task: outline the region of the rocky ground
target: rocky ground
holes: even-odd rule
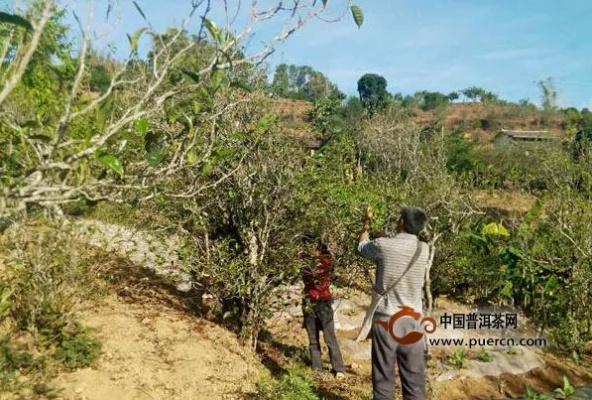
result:
[[[83,240],[87,241],[89,245],[101,247],[107,251],[112,251],[127,258],[134,263],[154,271],[158,274],[169,278],[176,282],[178,290],[186,292],[190,289],[190,275],[182,264],[180,256],[182,249],[183,238],[177,235],[168,235],[164,238],[148,232],[120,225],[106,223],[96,220],[77,220],[72,226]]]
[[[491,352],[496,362],[483,362],[476,360],[469,360],[469,367],[459,371],[449,369],[434,377],[437,380],[446,380],[461,376],[473,377],[486,376],[497,376],[504,373],[521,374],[544,365],[541,348],[516,346],[510,350],[501,346],[496,347],[492,346]],[[370,345],[368,341],[357,343],[354,339],[363,320],[369,300],[368,295],[352,290],[336,289],[334,305],[336,329],[344,334],[341,345],[353,360],[360,361],[370,361]],[[445,329],[439,326],[434,333],[428,336],[432,339],[444,339],[463,338],[467,344],[472,339],[500,338],[503,332],[507,337],[519,338],[524,337],[536,337],[536,333],[533,329],[529,329],[524,316],[519,314],[518,329],[510,331],[492,330],[484,331],[480,330],[458,329],[449,326]],[[286,300],[291,306],[281,311],[277,311],[271,321],[272,326],[278,325],[279,320],[301,321],[302,313],[300,302],[302,288],[298,286],[293,286],[286,289]],[[444,313],[451,315],[455,313],[465,315],[473,312],[491,314],[495,312],[500,312],[504,314],[511,311],[487,310],[475,310],[441,298],[438,308],[434,310],[433,315],[438,322]],[[450,346],[437,346],[432,348],[432,352],[438,354],[450,350]]]

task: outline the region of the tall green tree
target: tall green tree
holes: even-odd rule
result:
[[[498,96],[495,94],[482,88],[475,86],[471,86],[459,92],[463,95],[468,99],[472,101],[479,101],[483,103],[488,102],[498,102],[499,100]]]
[[[277,96],[284,98],[288,97],[290,90],[290,79],[288,73],[288,64],[280,64],[276,69],[271,87],[272,92]]]
[[[460,96],[458,92],[454,91],[452,92],[450,92],[447,97],[450,102],[453,102],[459,99]]]
[[[557,91],[554,85],[553,79],[549,77],[549,78],[539,81],[538,85],[541,91],[541,99],[542,107],[544,112],[552,112],[556,111],[557,107]]]
[[[377,74],[369,73],[364,75],[358,80],[357,87],[360,98],[360,100],[366,109],[368,109],[370,113],[374,112],[385,107],[390,96],[387,90],[387,82],[385,78]]]
[[[449,103],[449,97],[441,93],[437,92],[422,91],[415,94],[418,99],[418,102],[421,108],[425,111],[434,109]]]
[[[280,64],[276,69],[271,86],[272,93],[279,97],[315,101],[330,99],[344,100],[345,96],[334,83],[331,82],[325,75],[309,66],[298,66],[294,65]]]

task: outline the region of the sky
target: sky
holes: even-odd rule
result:
[[[356,95],[357,79],[365,73],[378,73],[386,78],[389,92],[408,94],[423,90],[447,93],[475,85],[489,90],[510,101],[526,99],[539,104],[541,94],[536,82],[551,77],[558,91],[558,101],[561,106],[592,107],[592,0],[354,0],[362,8],[366,20],[359,30],[348,13],[340,22],[330,23],[314,19],[286,41],[276,46],[276,51],[267,61],[271,71],[279,63],[309,65],[325,74],[347,94]],[[129,50],[126,32],[131,34],[146,23],[129,0],[116,0],[109,21],[104,22],[108,0],[95,0],[95,28],[101,46],[112,43],[116,55],[123,58]],[[163,30],[168,26],[179,26],[192,0],[137,0],[156,30]],[[279,32],[285,20],[281,17],[256,28],[256,33],[249,43],[249,49],[255,52],[260,43]],[[71,11],[75,10],[85,21],[90,0],[61,0]],[[223,0],[212,0],[212,20],[224,25]],[[329,0],[329,15],[335,15],[347,3],[342,0]],[[239,11],[238,28],[245,22],[243,13]],[[198,18],[188,25],[189,31],[198,26]],[[262,5],[270,4],[273,0],[261,0]],[[229,4],[236,4],[238,0],[229,0]],[[0,0],[2,5],[10,1]],[[68,21],[73,22],[70,12]]]

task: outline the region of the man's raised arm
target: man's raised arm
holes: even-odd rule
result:
[[[371,222],[374,217],[374,213],[369,209],[366,214],[363,221],[363,227],[359,237],[358,251],[362,256],[371,260],[376,261],[378,257],[378,251],[375,240],[370,241],[369,233],[371,225]]]

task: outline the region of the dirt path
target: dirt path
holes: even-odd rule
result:
[[[180,298],[187,289],[188,277],[182,270],[179,254],[182,244],[182,238],[174,236],[164,239],[147,232],[93,220],[78,220],[74,226],[78,234],[91,245],[103,248],[131,261],[130,265],[122,265],[110,273],[112,294],[82,312],[80,319],[87,326],[96,329],[96,336],[103,342],[102,355],[96,366],[60,375],[51,385],[62,391],[62,398],[75,400],[182,399],[228,399],[243,398],[244,393],[251,392],[263,366],[255,353],[240,346],[236,336],[224,328],[200,318],[187,310],[187,305]],[[167,276],[177,282],[177,294],[158,286],[159,276]]]
[[[88,368],[61,375],[52,384],[63,391],[63,399],[79,400],[178,399],[230,399],[241,398],[240,394],[252,390],[262,364],[252,352],[240,347],[236,337],[221,327],[160,304],[152,303],[129,303],[115,296],[109,296],[98,306],[83,313],[81,321],[96,329],[96,334],[103,344],[103,354],[95,368]]]

